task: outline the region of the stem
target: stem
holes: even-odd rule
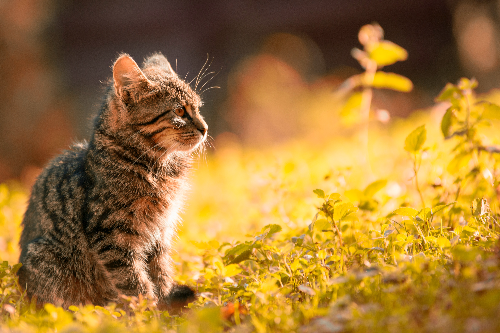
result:
[[[361,142],[365,151],[364,158],[366,163],[368,160],[368,145],[369,137],[368,139],[369,129],[369,116],[373,95],[373,91],[372,86],[374,81],[374,77],[377,69],[377,65],[375,61],[367,59],[366,66],[366,70],[363,77],[363,83],[365,86],[362,93],[362,98],[360,107],[362,122],[361,138]]]
[[[449,211],[449,224],[452,228],[453,231],[455,229],[455,225],[452,225],[452,218],[453,214],[452,212],[456,205],[456,201],[457,202],[460,195],[461,189],[461,185],[463,185],[464,184],[459,184],[457,189],[454,202]]]
[[[342,234],[340,230],[337,226],[335,222],[332,217],[332,225],[336,232],[339,238],[339,244],[341,248],[343,245]]]
[[[413,165],[413,171],[414,169],[416,188],[418,193],[420,197],[421,202],[423,207],[421,208],[425,208],[425,202],[421,191],[419,186],[418,177],[418,173],[420,165],[417,166],[417,155],[415,152],[414,156]]]
[[[469,124],[470,112],[470,104],[469,97],[471,93],[469,90],[466,90],[464,96],[466,103],[465,109],[466,109],[465,125],[466,129],[466,136],[468,141],[470,142]]]

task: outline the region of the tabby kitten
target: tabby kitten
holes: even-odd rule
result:
[[[20,242],[21,250],[20,261],[23,265],[18,273],[20,285],[25,288],[29,297],[36,296],[39,304],[50,302],[64,307],[88,303],[99,305],[118,300],[120,295],[136,296],[140,294],[153,300],[161,307],[167,308],[173,300],[193,297],[191,289],[175,287],[173,283],[170,252],[172,239],[175,234],[193,152],[202,147],[207,134],[207,125],[200,114],[201,99],[187,84],[177,76],[164,56],[156,54],[146,59],[141,69],[131,57],[125,54],[117,59],[113,67],[113,81],[108,90],[101,110],[96,118],[91,142],[76,145],[50,162],[35,182],[23,223],[24,227]]]

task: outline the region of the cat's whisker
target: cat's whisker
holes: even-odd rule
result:
[[[208,163],[206,151],[206,147],[207,141],[205,140],[200,146],[200,152],[202,160],[205,162],[205,165],[208,165]]]
[[[213,89],[220,89],[220,86],[213,86],[211,87],[210,87],[204,90],[199,93],[201,95],[207,91]]]
[[[207,135],[207,137],[204,143],[210,147],[210,148],[214,148],[215,150],[214,144],[213,146],[213,142],[216,140],[210,135]]]
[[[197,83],[197,79],[199,78],[201,72],[202,72],[208,61],[208,56],[207,59],[198,73],[189,83],[190,86],[192,82],[196,80]]]
[[[219,74],[219,72],[215,72],[213,71],[209,73],[204,77],[204,78],[208,76],[209,75],[211,75],[211,77],[209,77],[205,83],[200,87],[200,91],[201,90],[210,82]]]
[[[210,59],[208,54],[207,53],[207,58],[204,64],[200,70],[197,76],[197,79],[198,77],[195,88],[196,91],[196,87],[199,82],[199,81],[204,74],[208,69],[210,66],[210,64],[208,64],[209,59]]]
[[[199,90],[203,89],[204,86],[211,81],[211,79],[217,75],[217,73],[216,73],[212,71],[212,72],[207,73],[201,77],[198,83],[198,85],[201,84],[201,83],[204,79],[208,77],[208,79],[198,90],[198,87],[195,88],[195,91],[199,91]]]
[[[209,72],[207,72],[208,68],[207,69],[200,78],[198,85],[206,78],[208,77],[207,81],[206,81],[199,90],[196,86],[196,89],[194,90],[198,91],[200,90],[220,73],[219,71],[217,72],[213,71]],[[211,64],[210,62],[210,64],[209,67]]]
[[[202,79],[204,78],[206,73],[210,67],[212,62],[212,59],[209,64],[208,62],[209,60],[210,59],[208,54],[207,53],[207,58],[205,62],[197,76],[196,79],[194,90],[197,91],[198,86]]]

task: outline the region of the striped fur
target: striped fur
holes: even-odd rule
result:
[[[99,305],[118,300],[120,295],[136,296],[141,294],[157,302],[159,306],[168,306],[168,296],[173,287],[170,251],[172,238],[175,234],[193,152],[202,148],[208,127],[198,111],[202,104],[199,96],[175,74],[165,57],[156,54],[146,59],[141,70],[128,54],[120,56],[113,66],[113,77],[102,108],[95,121],[93,134],[89,143],[78,144],[51,161],[38,178],[34,186],[24,220],[20,243],[22,268],[18,272],[20,285],[25,288],[29,297],[35,296],[40,304],[48,302],[65,306],[91,303]]]

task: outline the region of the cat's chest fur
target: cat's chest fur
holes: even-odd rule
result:
[[[88,234],[96,234],[96,230],[110,230],[109,235],[117,242],[132,249],[136,252],[148,253],[159,243],[169,244],[179,221],[179,212],[182,206],[183,197],[187,187],[184,172],[173,171],[171,166],[165,165],[154,173],[136,173],[127,177],[127,181],[123,181],[122,174],[130,171],[125,168],[110,169],[105,165],[106,171],[96,176],[94,185],[90,193],[92,200],[87,207],[90,218],[87,229]]]

